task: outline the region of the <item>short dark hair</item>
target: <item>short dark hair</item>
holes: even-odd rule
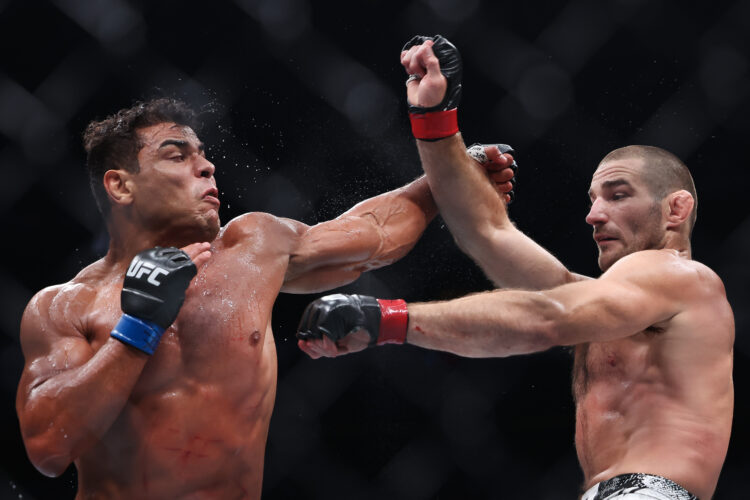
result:
[[[146,101],[139,101],[129,108],[123,109],[102,120],[89,123],[83,135],[84,148],[87,154],[87,164],[90,186],[100,212],[107,219],[111,211],[110,203],[102,181],[105,172],[110,169],[122,169],[136,173],[140,170],[136,155],[143,146],[137,130],[162,123],[172,122],[198,130],[200,124],[197,113],[188,105],[182,101],[170,98],[158,98]]]
[[[693,179],[687,166],[675,155],[659,147],[640,145],[632,145],[613,150],[602,159],[601,164],[611,161],[634,157],[643,160],[643,179],[650,188],[652,196],[657,200],[661,200],[670,193],[683,189],[689,192],[694,200],[694,206],[689,221],[689,233],[691,233],[696,221],[698,202],[697,193]]]

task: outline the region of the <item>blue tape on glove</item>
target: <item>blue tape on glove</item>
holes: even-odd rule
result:
[[[161,336],[165,330],[156,324],[136,318],[124,313],[119,322],[110,333],[111,336],[122,342],[138,349],[150,355],[153,354],[160,341]]]

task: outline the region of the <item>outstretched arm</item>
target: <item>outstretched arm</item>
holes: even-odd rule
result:
[[[428,224],[435,216],[437,210],[426,179],[421,177],[406,186],[363,201],[336,219],[310,227],[300,223],[291,221],[300,236],[296,247],[292,252],[282,291],[294,293],[311,293],[341,286],[357,279],[363,272],[387,265],[401,258],[414,246]],[[499,196],[505,197],[512,188],[510,180],[514,175],[509,162],[497,157],[478,163],[464,151],[462,155],[466,161],[475,164],[484,177],[484,183]]]
[[[444,302],[418,303],[400,307],[378,307],[377,315],[367,312],[371,299],[363,296],[332,295],[315,301],[306,310],[299,328],[300,347],[313,357],[334,356],[363,349],[369,345],[395,339],[426,348],[451,352],[465,357],[500,357],[542,351],[554,346],[569,345],[627,337],[673,317],[684,309],[687,303],[695,303],[706,288],[716,287],[715,280],[700,276],[693,266],[661,251],[649,251],[631,255],[622,259],[598,279],[572,283],[544,291],[501,290],[482,293]],[[310,340],[323,338],[323,342]]]
[[[414,246],[430,221],[435,217],[437,210],[425,178],[421,177],[406,186],[363,201],[335,219],[309,227],[300,225],[298,243],[291,256],[282,291],[294,293],[312,293],[326,290],[352,282],[363,272],[390,264],[402,257]]]
[[[583,278],[570,272],[559,260],[516,228],[509,219],[505,202],[486,181],[486,177],[480,166],[466,157],[464,142],[460,133],[453,133],[436,140],[429,132],[430,121],[437,118],[439,124],[444,119],[442,114],[457,110],[456,87],[460,91],[460,71],[450,73],[450,81],[441,74],[441,64],[448,64],[452,70],[460,61],[457,50],[444,39],[428,40],[408,47],[401,55],[401,61],[407,73],[419,77],[410,79],[407,86],[408,99],[419,153],[430,187],[441,214],[460,248],[474,259],[492,281],[503,287],[534,289],[546,289]],[[510,163],[512,159],[503,157],[495,147],[486,151],[491,160]],[[436,43],[440,44],[437,50],[443,60],[439,60],[432,48]],[[423,140],[419,137],[432,137],[432,140]],[[441,111],[452,106],[453,110]]]

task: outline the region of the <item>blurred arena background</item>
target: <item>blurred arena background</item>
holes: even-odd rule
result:
[[[398,59],[401,46],[414,34],[444,34],[459,47],[465,61],[464,96],[458,119],[467,142],[506,142],[515,146],[520,169],[512,219],[575,271],[598,276],[595,247],[585,221],[588,182],[599,159],[613,148],[632,143],[659,145],[677,154],[692,168],[701,205],[693,242],[694,256],[722,276],[736,316],[734,432],[715,500],[747,498],[750,445],[750,315],[750,221],[747,150],[750,108],[750,1],[681,2],[676,0],[563,1],[415,0],[400,1],[218,0],[212,2],[100,0],[0,1],[0,208],[5,226],[0,283],[3,313],[0,317],[1,423],[0,498],[73,499],[77,477],[72,466],[61,478],[47,479],[33,469],[25,455],[13,406],[22,363],[17,331],[24,305],[39,288],[66,281],[106,251],[106,235],[88,188],[80,136],[86,124],[139,100],[168,94],[210,111],[201,135],[217,168],[224,222],[245,211],[265,211],[311,223],[332,218],[362,199],[407,183],[421,172],[405,109],[404,74]],[[279,357],[279,386],[266,455],[264,499],[576,499],[582,478],[573,446],[574,410],[569,387],[572,356],[563,349],[512,359],[471,360],[411,347],[383,347],[340,359],[311,361],[297,349],[293,334],[302,309],[314,296],[281,295],[272,317]],[[413,301],[450,298],[492,287],[475,265],[459,251],[439,218],[410,255],[393,266],[369,274],[342,290]]]

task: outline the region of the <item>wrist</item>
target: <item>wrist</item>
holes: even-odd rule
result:
[[[437,111],[422,113],[410,113],[409,115],[413,134],[415,138],[423,140],[433,141],[445,138],[454,135],[459,132],[457,120],[457,107],[443,111]]]
[[[405,343],[408,323],[408,309],[405,300],[387,300],[377,299],[381,313],[380,325],[378,338],[375,344],[380,345],[392,343],[401,344]]]
[[[127,314],[123,314],[120,320],[111,332],[110,336],[128,345],[136,348],[150,355],[154,353],[162,335],[165,330],[158,325],[154,323],[136,318]]]

